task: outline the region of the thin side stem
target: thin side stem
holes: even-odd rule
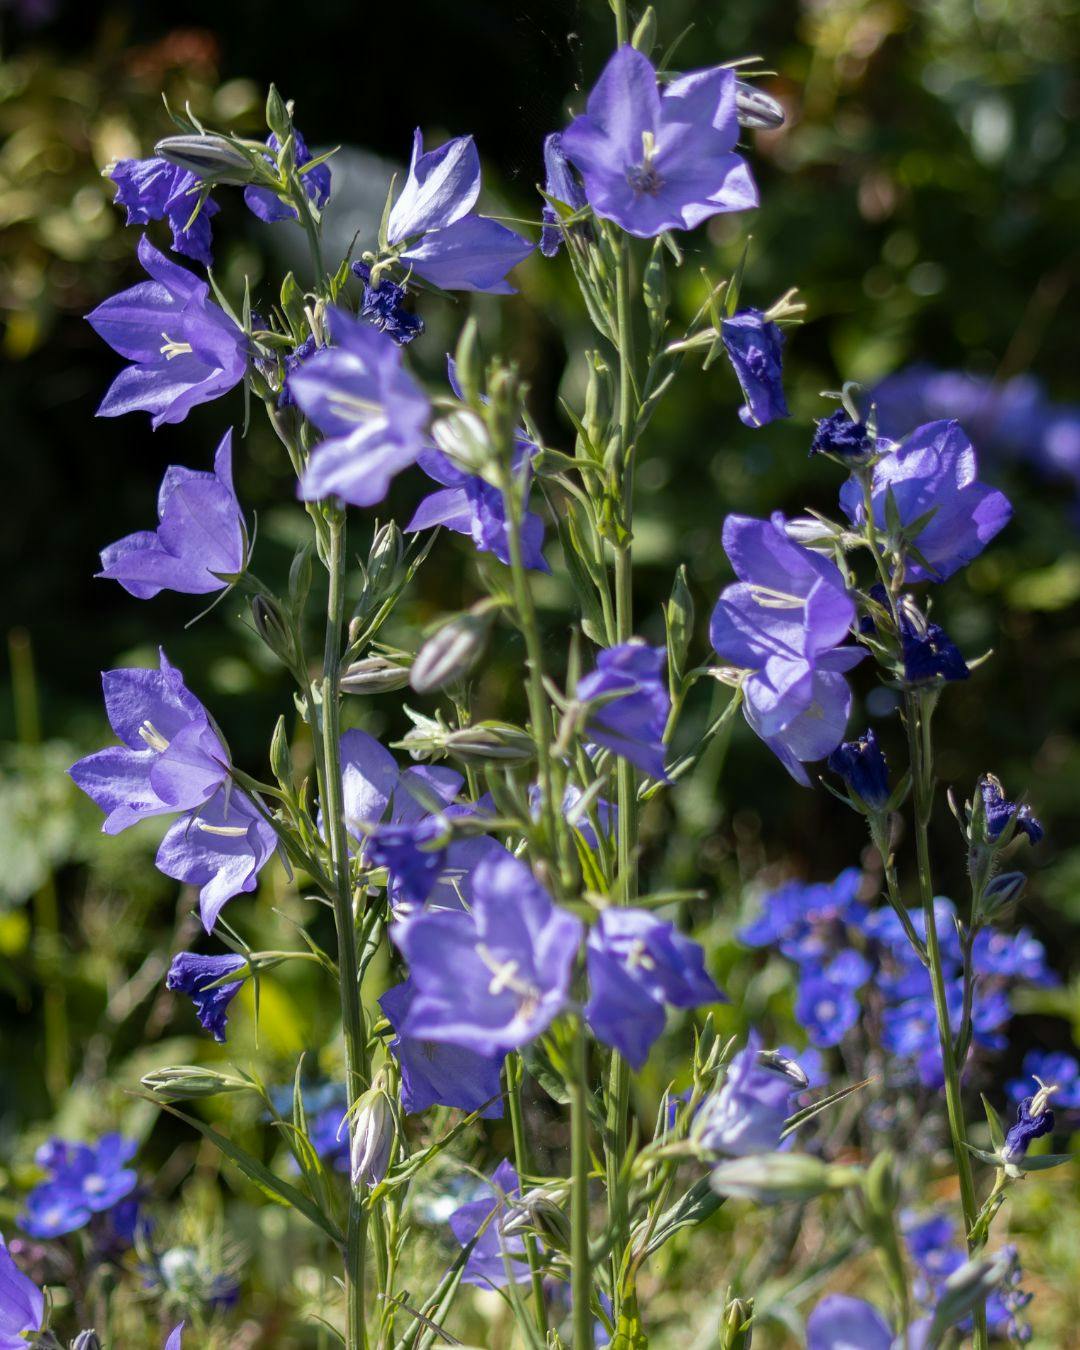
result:
[[[589,1252],[589,1206],[588,1185],[590,1165],[588,1118],[587,1034],[584,1022],[578,1019],[574,1039],[575,1072],[571,1104],[572,1153],[571,1208],[571,1280],[573,1340],[574,1350],[585,1350],[593,1344],[592,1313],[591,1309],[592,1273]]]
[[[523,1192],[525,1188],[524,1176],[532,1171],[529,1150],[524,1128],[521,1093],[523,1072],[520,1055],[514,1053],[507,1057],[505,1069],[507,1084],[507,1095],[515,1155],[515,1165]],[[541,1268],[535,1236],[528,1232],[523,1239],[529,1268],[537,1327],[541,1336],[546,1339],[548,1330],[546,1300],[544,1294]]]

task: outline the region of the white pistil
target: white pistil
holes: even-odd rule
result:
[[[752,584],[749,589],[753,598],[760,606],[768,608],[802,608],[805,603],[804,598],[780,591],[764,585]]]
[[[193,347],[189,343],[171,340],[167,333],[162,332],[163,344],[159,351],[170,361],[179,356],[193,353]]]
[[[147,718],[139,727],[138,734],[150,748],[161,754],[169,748],[169,742]]]
[[[627,953],[627,964],[630,969],[640,968],[647,971],[655,970],[656,966],[655,960],[648,952],[645,942],[639,938],[632,942]]]
[[[1039,1090],[1032,1098],[1029,1114],[1033,1117],[1037,1117],[1043,1114],[1048,1108],[1052,1094],[1060,1090],[1060,1085],[1054,1084],[1049,1085],[1045,1084],[1035,1075],[1033,1080],[1039,1084]]]
[[[329,402],[333,410],[341,417],[361,423],[378,416],[383,416],[385,412],[384,406],[377,401],[366,399],[339,391],[329,394]]]
[[[213,825],[206,822],[197,816],[194,821],[195,826],[204,832],[220,836],[237,838],[247,836],[247,826],[235,826]]]

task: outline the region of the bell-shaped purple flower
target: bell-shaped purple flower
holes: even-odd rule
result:
[[[583,704],[596,703],[588,712],[585,731],[593,742],[628,760],[654,779],[666,781],[664,736],[670,709],[670,697],[665,673],[666,653],[664,647],[651,647],[638,638],[599,652],[596,669],[577,683],[576,698]]]
[[[745,1048],[732,1058],[720,1089],[704,1101],[695,1120],[695,1136],[703,1147],[728,1156],[737,1157],[775,1151],[780,1145],[780,1137],[790,1110],[791,1098],[799,1085],[778,1067],[761,1060],[759,1037],[752,1033]]]
[[[892,1329],[881,1313],[871,1304],[860,1298],[831,1293],[820,1300],[807,1319],[806,1330],[807,1350],[893,1350],[894,1340]]]
[[[597,1038],[618,1050],[636,1070],[641,1068],[665,1023],[665,1004],[680,1009],[727,1000],[705,969],[704,953],[699,945],[678,931],[673,924],[658,919],[646,911],[631,909],[606,909],[589,935],[586,954],[591,997],[584,1013]]]
[[[36,1333],[41,1327],[44,1315],[44,1295],[37,1285],[19,1269],[12,1258],[2,1235],[0,1235],[0,1350],[26,1350],[27,1342],[23,1333]]]
[[[390,337],[337,308],[327,310],[326,323],[334,345],[317,351],[287,376],[288,392],[305,414],[324,434],[324,440],[314,447],[300,483],[300,496],[307,501],[336,496],[354,506],[371,506],[384,499],[393,476],[413,464],[425,446],[424,432],[430,412],[430,402],[403,366],[401,349]]]
[[[203,705],[184,685],[182,673],[160,652],[160,670],[124,669],[106,672],[102,676],[106,710],[112,728],[122,743],[87,756],[71,767],[72,780],[107,814],[103,830],[112,835],[146,817],[191,809],[209,801],[228,776],[229,757]]]
[[[275,831],[246,794],[226,782],[206,803],[176,820],[163,837],[155,861],[158,869],[174,879],[199,888],[200,915],[206,932],[211,932],[225,903],[236,895],[255,891],[259,873],[274,854],[278,843]]]
[[[482,1196],[458,1208],[449,1218],[451,1232],[462,1247],[477,1239],[467,1260],[462,1278],[465,1283],[485,1287],[504,1288],[508,1282],[522,1283],[530,1279],[530,1270],[525,1258],[525,1245],[522,1235],[504,1232],[508,1222],[518,1211],[513,1203],[521,1199],[520,1184],[516,1169],[505,1159],[496,1169]]]
[[[424,332],[424,322],[421,316],[412,312],[405,307],[406,288],[385,276],[381,277],[375,285],[371,284],[371,266],[364,262],[354,262],[351,266],[352,273],[362,282],[363,291],[360,313],[372,326],[388,335],[399,345],[405,346]]]
[[[587,204],[587,200],[582,186],[562,148],[562,135],[556,131],[545,138],[543,152],[545,171],[545,194],[576,212]],[[539,248],[544,257],[554,257],[562,244],[562,233],[559,214],[550,203],[545,202],[542,212],[543,226]]]
[[[240,955],[204,956],[189,952],[181,952],[174,957],[166,978],[166,989],[189,995],[195,1008],[199,1023],[220,1043],[225,1043],[228,1011],[231,1001],[243,986],[243,979],[217,984],[224,976],[245,969],[248,962]]]
[[[297,218],[296,207],[285,203],[272,189],[251,185],[244,189],[244,200],[249,209],[261,220],[268,223]],[[329,164],[324,163],[300,175],[307,195],[317,208],[322,209],[329,199],[331,186],[331,172]],[[294,126],[292,132],[296,170],[301,170],[313,157],[302,135]],[[267,140],[267,146],[275,158],[282,145],[276,135],[271,133]]]
[[[911,541],[927,566],[909,558],[905,570],[907,581],[944,581],[977,556],[1010,519],[1013,509],[1004,494],[978,481],[975,451],[958,422],[942,420],[916,428],[892,453],[882,456],[873,469],[872,498],[875,525],[886,528],[886,499],[891,491],[901,525],[909,528],[929,513],[933,513]],[[863,526],[865,515],[862,486],[852,478],[841,488],[840,503],[853,524]]]
[[[1001,1156],[1006,1163],[1019,1164],[1026,1155],[1030,1144],[1036,1139],[1053,1131],[1055,1122],[1054,1112],[1049,1107],[1050,1094],[1056,1089],[1041,1086],[1036,1094],[1023,1098],[1018,1106],[1016,1121],[1007,1133]]]
[[[493,856],[482,861],[472,875],[472,907],[469,912],[431,911],[393,926],[392,937],[408,961],[417,993],[401,1028],[403,1034],[423,1040],[450,1042],[488,1056],[526,1045],[544,1030],[567,1005],[570,979],[583,928],[578,918],[557,908],[525,864],[509,855]]]
[[[655,69],[645,55],[625,45],[611,57],[588,98],[586,112],[576,118],[562,135],[562,150],[582,174],[586,196],[596,215],[614,221],[630,234],[650,239],[669,229],[691,229],[717,213],[748,209],[758,204],[758,193],[745,160],[733,151],[738,137],[734,71],[719,67],[692,72],[659,87]]]
[[[246,566],[249,539],[233,485],[231,462],[233,433],[229,429],[216,450],[213,472],[202,472],[176,466],[168,467],[159,490],[158,505],[159,524],[156,531],[140,531],[102,549],[100,577],[117,580],[130,594],[145,600],[166,589],[189,594],[203,594],[223,589],[229,583],[221,578],[241,573]]]
[[[889,801],[891,794],[888,778],[888,767],[872,727],[856,740],[841,743],[828,757],[828,768],[841,777],[850,791],[871,810],[882,810]]]
[[[137,1150],[136,1142],[115,1133],[103,1135],[94,1146],[54,1139],[39,1149],[36,1160],[49,1174],[48,1178],[30,1192],[18,1221],[21,1228],[33,1237],[47,1239],[75,1231],[86,1225],[92,1216],[109,1210],[133,1191],[138,1183],[137,1173],[126,1166]]]
[[[981,778],[978,785],[986,820],[987,835],[991,841],[999,839],[1010,822],[1015,822],[1015,828],[1024,833],[1032,845],[1038,844],[1044,836],[1043,826],[1026,804],[1019,804],[1009,801],[999,780],[993,775],[987,774]]]
[[[394,880],[393,903],[421,907],[435,888],[445,867],[447,856],[447,827],[434,815],[416,822],[379,825],[366,838],[365,851],[368,861],[374,866],[386,868]]]
[[[721,339],[743,393],[745,404],[739,410],[739,418],[747,427],[760,427],[772,421],[789,415],[782,382],[782,352],[785,339],[782,330],[759,310],[748,307],[721,321]]]
[[[116,377],[97,411],[99,416],[118,416],[138,409],[150,412],[153,426],[182,422],[192,408],[226,393],[243,379],[247,364],[247,345],[244,333],[209,297],[209,285],[162,255],[143,235],[138,247],[138,258],[151,279],[106,300],[87,316],[88,322],[105,341],[131,364]]]
[[[210,220],[219,210],[218,204],[208,198],[202,203],[195,218],[191,219],[199,199],[201,183],[195,174],[158,157],[143,159],[121,159],[106,174],[117,185],[115,203],[126,209],[128,225],[166,219],[171,227],[173,251],[210,267],[213,260],[211,251],[212,231]]]
[[[501,1075],[505,1054],[485,1055],[453,1044],[417,1038],[401,1033],[416,995],[416,986],[411,978],[385,992],[378,1002],[397,1034],[388,1047],[398,1063],[401,1076],[401,1105],[406,1114],[417,1114],[434,1105],[458,1108],[470,1112],[481,1109],[483,1118],[502,1118]]]

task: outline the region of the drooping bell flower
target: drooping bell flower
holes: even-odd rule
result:
[[[562,148],[562,135],[556,131],[545,138],[543,154],[546,178],[545,183],[545,194],[576,212],[587,204],[585,193]],[[554,257],[562,244],[562,231],[558,211],[546,200],[542,212],[543,226],[539,248],[544,257]]]
[[[628,760],[654,779],[666,781],[664,736],[670,709],[670,697],[665,672],[667,651],[662,647],[651,647],[638,638],[600,651],[595,670],[578,681],[575,698],[586,706],[595,700],[587,715],[586,732],[591,741]]]
[[[1038,1092],[1022,1099],[1018,1106],[1016,1121],[1008,1131],[1001,1153],[1004,1163],[1021,1164],[1031,1143],[1036,1139],[1053,1131],[1055,1122],[1054,1114],[1049,1105],[1050,1097],[1057,1087],[1040,1084]]]
[[[970,671],[961,653],[943,628],[925,618],[913,603],[904,603],[903,597],[898,610],[898,625],[905,680],[913,685],[942,680],[949,682],[964,680],[969,677]]]
[[[231,1001],[243,986],[243,979],[218,984],[224,976],[245,969],[248,962],[240,955],[203,956],[190,952],[181,952],[174,957],[166,978],[166,989],[189,995],[195,1008],[199,1023],[220,1043],[225,1043],[228,1011]]]
[[[513,1166],[505,1159],[496,1169],[482,1196],[461,1206],[450,1215],[449,1224],[455,1238],[462,1248],[476,1241],[465,1264],[463,1283],[504,1289],[508,1282],[521,1283],[530,1279],[530,1269],[525,1257],[524,1239],[520,1234],[506,1232],[510,1220],[519,1212],[514,1202],[521,1199],[520,1181]]]
[[[794,1092],[806,1083],[797,1083],[780,1067],[762,1061],[759,1037],[752,1033],[744,1050],[735,1055],[728,1067],[721,1087],[703,1102],[695,1119],[694,1132],[699,1143],[707,1149],[733,1157],[772,1152],[778,1148]]]
[[[745,426],[761,427],[776,419],[789,416],[782,380],[782,357],[784,334],[778,324],[767,319],[761,310],[747,308],[721,320],[721,340],[739,382],[745,401],[738,414]]]
[[[888,779],[888,767],[872,727],[856,740],[841,743],[828,757],[828,768],[841,777],[856,798],[872,810],[880,811],[887,805],[891,795]]]
[[[1009,824],[1015,821],[1015,828],[1025,834],[1032,845],[1038,844],[1044,836],[1044,828],[1028,805],[1011,802],[1006,797],[1003,786],[994,775],[986,774],[979,780],[979,789],[986,820],[987,835],[991,841],[999,839]]]
[[[159,157],[118,160],[106,174],[117,185],[115,204],[127,209],[126,225],[143,224],[162,219],[167,220],[172,229],[172,250],[210,267],[213,261],[211,250],[212,234],[211,217],[219,211],[218,205],[210,198],[205,199],[192,219],[199,200],[201,181],[195,174]]]
[[[244,189],[244,200],[249,209],[261,220],[268,223],[297,218],[296,208],[281,199],[272,189],[250,185]],[[331,187],[331,170],[329,164],[324,163],[299,176],[309,198],[320,211],[329,199]],[[313,157],[304,138],[297,128],[293,127],[292,132],[295,165],[299,172]],[[276,134],[271,133],[267,140],[267,147],[275,159],[282,145]]]
[[[35,1283],[19,1269],[12,1258],[2,1235],[0,1235],[0,1350],[26,1350],[27,1342],[23,1333],[35,1333],[40,1330],[44,1315],[44,1294]]]

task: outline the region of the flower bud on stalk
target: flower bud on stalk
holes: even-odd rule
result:
[[[204,182],[240,185],[246,185],[260,181],[262,177],[255,157],[224,136],[213,134],[192,134],[166,137],[155,144],[155,154],[173,164],[200,177]]]
[[[410,685],[410,667],[383,656],[372,656],[351,663],[341,674],[339,686],[343,693],[358,695],[368,695],[395,691]]]
[[[756,86],[744,81],[737,80],[735,88],[736,92],[736,114],[739,125],[754,130],[776,130],[784,124],[786,116],[783,106],[776,100]]]
[[[140,1080],[143,1087],[158,1096],[167,1100],[192,1100],[230,1092],[250,1090],[250,1083],[236,1076],[225,1074],[204,1066],[180,1065],[159,1068],[146,1075]]]
[[[719,1333],[719,1350],[750,1350],[752,1342],[752,1324],[754,1304],[753,1299],[729,1298],[721,1318]]]
[[[394,1115],[381,1081],[377,1080],[376,1084],[360,1098],[351,1121],[351,1179],[354,1186],[364,1184],[374,1187],[384,1178],[389,1164],[395,1129]]]
[[[487,481],[496,481],[494,453],[487,427],[482,417],[474,411],[466,409],[454,412],[436,421],[432,427],[432,436],[438,448],[459,468],[468,474],[480,476]]]
[[[71,1350],[102,1350],[101,1342],[94,1329],[88,1329],[80,1332],[71,1343]]]
[[[491,621],[490,615],[468,612],[457,616],[441,627],[423,645],[417,655],[409,674],[408,682],[416,693],[431,693],[463,680],[477,663],[485,648]]]
[[[506,762],[524,763],[534,758],[536,753],[534,741],[526,731],[509,723],[487,721],[451,731],[443,738],[446,752],[464,761],[477,763]]]
[[[252,622],[258,635],[269,649],[282,663],[291,668],[295,662],[295,650],[293,638],[280,606],[276,602],[261,594],[257,594],[251,601]]]
[[[765,1204],[809,1200],[833,1190],[844,1189],[858,1182],[862,1174],[858,1168],[828,1164],[812,1156],[789,1153],[767,1153],[735,1158],[718,1164],[711,1173],[710,1184],[714,1191],[729,1198],[746,1199]]]

